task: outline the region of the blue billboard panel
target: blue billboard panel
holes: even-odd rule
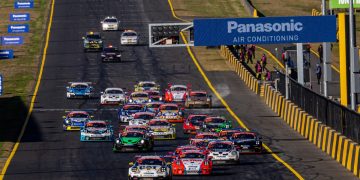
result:
[[[32,0],[25,0],[23,1],[15,1],[14,4],[14,8],[17,9],[25,9],[34,8],[34,1]]]
[[[292,17],[275,17],[253,18],[236,18],[214,19],[194,19],[194,46],[211,46],[224,45],[247,44],[270,44],[293,43],[325,42],[336,42],[336,16],[294,16]]]
[[[27,24],[18,24],[16,25],[8,25],[8,33],[28,33],[29,31],[29,25]]]
[[[13,59],[14,55],[14,53],[12,49],[7,49],[9,50],[0,50],[0,59]]]
[[[29,21],[30,19],[30,14],[28,13],[11,13],[10,16],[10,21]]]
[[[0,38],[1,42],[1,45],[19,45],[23,44],[24,40],[23,42],[23,37],[21,36],[4,36]]]

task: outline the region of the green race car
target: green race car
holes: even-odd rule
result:
[[[118,152],[137,151],[151,151],[153,150],[154,142],[152,137],[147,132],[139,131],[125,131],[125,132],[120,133],[118,138],[116,138],[113,147],[113,152]]]
[[[222,117],[214,116],[210,117],[207,117],[204,122],[202,129],[204,131],[216,132],[220,132],[221,130],[230,129],[232,128],[232,122]]]
[[[102,38],[100,34],[101,33],[95,32],[88,32],[84,38],[83,36],[83,44],[84,50],[85,52],[92,51],[101,51],[103,48],[103,43]]]

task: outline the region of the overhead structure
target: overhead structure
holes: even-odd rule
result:
[[[194,45],[193,34],[193,23],[158,23],[154,24],[149,24],[149,47],[175,47],[192,46]],[[186,42],[184,42],[181,36],[183,35],[186,39]]]

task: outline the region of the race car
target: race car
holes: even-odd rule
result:
[[[203,131],[220,132],[222,130],[227,129],[231,129],[232,127],[232,122],[222,117],[216,116],[210,116],[212,117],[207,117],[204,122],[203,127],[202,126]]]
[[[133,119],[129,121],[129,125],[147,125],[149,121],[155,117],[155,114],[150,112],[138,112],[134,114],[133,115]]]
[[[85,52],[92,51],[101,51],[103,48],[103,43],[102,38],[100,33],[96,32],[88,32],[85,37],[81,38],[83,39],[83,44],[84,50]]]
[[[177,104],[173,104],[167,103],[166,104],[162,104],[159,108],[159,111],[157,115],[158,118],[163,119],[169,120],[170,123],[174,123],[178,122],[181,123],[184,121],[183,118],[183,113],[182,111]]]
[[[148,93],[144,92],[134,92],[130,94],[128,101],[128,103],[137,104],[144,104],[148,102],[152,102],[151,101],[149,97]]]
[[[201,129],[204,121],[208,116],[209,115],[201,114],[190,114],[187,119],[184,121],[183,126],[183,132],[186,134],[193,134],[197,132],[197,131]]]
[[[176,130],[173,124],[169,123],[168,120],[154,119],[152,120],[150,120],[148,124],[151,131],[151,133],[155,140],[156,139],[176,139]]]
[[[159,107],[164,103],[162,102],[148,102],[150,103],[146,103],[144,106],[144,111],[148,112],[157,113],[159,109]]]
[[[100,120],[90,120],[92,121],[88,121],[85,125],[80,131],[80,141],[113,141],[114,139],[113,133],[113,129],[111,125],[106,121]]]
[[[234,129],[225,129],[220,131],[219,133],[220,139],[226,140],[230,140],[232,136],[234,133],[243,132],[246,130],[241,128],[236,128]]]
[[[206,152],[201,150],[188,150],[183,153],[176,158],[172,163],[172,174],[175,175],[210,175],[212,171],[212,163],[211,159],[207,156]]]
[[[149,98],[151,102],[162,101],[162,96],[160,92],[159,91],[149,90],[150,91],[145,91],[147,94],[148,92]]]
[[[212,96],[210,95],[208,95],[206,91],[191,91],[187,97],[185,102],[185,106],[186,108],[203,107],[211,108],[212,104]]]
[[[119,128],[119,133],[130,131],[139,131],[147,133],[149,133],[150,130],[148,126],[146,125],[121,125]]]
[[[109,17],[105,17],[104,20],[101,21],[102,26],[102,30],[104,31],[108,31],[112,30],[116,31],[119,30],[119,25],[120,21],[118,21],[118,19],[114,16],[107,16]]]
[[[206,150],[206,149],[208,145],[211,141],[215,141],[218,139],[197,139],[193,138],[191,139],[190,140],[190,145],[197,147],[197,148],[202,150]]]
[[[249,152],[249,153],[253,152],[256,153],[260,153],[263,151],[262,147],[262,143],[261,139],[256,133],[252,132],[236,132],[238,133],[234,133],[230,139],[232,141],[233,141],[236,147],[240,153],[245,153]]]
[[[126,131],[121,133],[120,133],[119,137],[115,139],[115,141],[113,147],[113,152],[117,152],[136,151],[152,151],[154,146],[154,143],[153,138],[146,133],[141,131]]]
[[[151,179],[168,179],[168,180],[172,179],[171,166],[171,162],[169,165],[165,160],[165,159],[159,156],[139,156],[141,157],[136,157],[136,159],[135,163],[131,162],[129,163],[128,178],[129,180],[142,179],[148,178]]]
[[[117,105],[122,104],[122,105],[126,103],[126,97],[124,92],[123,89],[119,88],[108,88],[103,92],[101,92],[100,102],[102,106],[107,104],[114,105],[114,104]]]
[[[93,95],[93,87],[91,86],[91,82],[69,82],[69,86],[66,87],[66,96],[68,99],[71,98],[91,98]]]
[[[185,102],[188,95],[188,92],[190,88],[187,87],[189,86],[181,85],[173,85],[169,84],[168,87],[169,85],[168,89],[165,89],[164,97],[164,101],[167,102],[175,102],[180,103]]]
[[[115,61],[119,61],[117,62],[121,61],[121,54],[119,50],[115,47],[111,45],[108,46],[104,48],[103,49],[101,55],[102,62]]]
[[[138,82],[138,84],[134,85],[134,88],[136,92],[139,91],[159,91],[160,89],[160,85],[159,85],[154,81],[142,81]]]
[[[196,134],[194,138],[197,139],[202,139],[215,140],[220,138],[218,137],[220,137],[218,133],[212,132],[200,132]]]
[[[209,142],[207,149],[208,156],[212,159],[213,164],[238,164],[240,161],[240,155],[233,143],[232,141],[220,140],[216,141],[213,141]]]
[[[137,45],[139,42],[139,38],[137,32],[133,30],[126,30],[121,34],[120,41],[121,45]]]
[[[196,146],[188,144],[189,145],[185,145],[179,146],[177,147],[174,152],[170,152],[171,156],[172,154],[174,159],[177,156],[181,155],[185,152],[189,150],[199,150],[201,149]]]
[[[88,112],[84,111],[71,111],[65,116],[63,116],[64,121],[63,122],[63,130],[67,131],[74,130],[79,130],[83,127],[84,127],[86,122],[90,120],[91,120],[92,117]]]
[[[143,110],[143,109],[142,105],[138,104],[127,104],[118,110],[118,118],[120,122],[128,122],[134,118],[133,114],[134,114],[138,112],[142,112]]]

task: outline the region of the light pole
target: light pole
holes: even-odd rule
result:
[[[329,83],[332,79],[331,61],[331,48],[330,43],[326,42],[324,42],[322,43],[323,49],[322,55],[323,63],[323,93],[325,97],[328,97],[328,81]],[[327,13],[326,12],[326,1],[324,0],[322,0],[322,14],[324,17]]]
[[[350,62],[350,81],[351,89],[350,87],[351,93],[351,109],[356,110],[356,99],[355,94],[356,96],[355,89],[355,66],[354,41],[354,27],[353,22],[354,24],[354,19],[353,14],[354,16],[353,7],[353,0],[350,0],[349,3],[350,4],[349,9],[349,18],[350,40]]]

